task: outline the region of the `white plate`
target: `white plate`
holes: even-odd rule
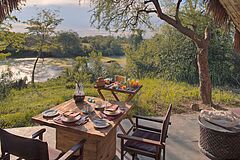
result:
[[[99,128],[100,129],[105,128],[111,125],[110,124],[108,121],[109,120],[101,119],[95,119],[97,120],[93,120],[93,123],[95,128]]]
[[[115,111],[114,112],[105,110],[104,109],[103,113],[110,116],[120,115],[119,114],[123,112],[119,109]]]
[[[97,104],[93,107],[96,109],[102,109],[106,107],[103,105],[99,105]]]
[[[75,122],[81,119],[81,115],[79,115],[77,116],[72,119],[70,119],[64,116],[61,117],[62,122],[71,123],[71,122]]]
[[[49,109],[51,110],[47,110],[42,113],[43,116],[46,117],[53,117],[58,115],[59,114],[57,110]]]

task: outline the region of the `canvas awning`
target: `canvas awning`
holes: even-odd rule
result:
[[[21,3],[22,1],[26,1],[24,0],[0,0],[0,22],[2,22],[8,14],[10,14],[13,10],[18,8],[18,7]]]
[[[207,3],[208,7],[208,11],[213,17],[216,23],[220,24],[221,25],[228,25],[229,21],[232,21],[235,26],[236,30],[234,37],[234,47],[235,53],[240,53],[240,0],[205,0]]]
[[[238,30],[239,32],[240,30],[240,0],[219,0],[222,5],[225,9],[233,22]]]

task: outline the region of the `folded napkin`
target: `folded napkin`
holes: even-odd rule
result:
[[[66,117],[70,116],[68,117],[75,117],[81,114],[80,112],[75,112],[67,111],[62,114]]]
[[[200,117],[202,117],[211,122],[224,127],[234,127],[238,125],[239,125],[239,120],[238,116],[236,116],[233,112],[229,111],[214,111],[206,110],[202,110],[200,114]]]
[[[88,122],[89,121],[88,117],[81,117],[81,119],[75,122],[63,122],[61,118],[63,115],[60,115],[54,118],[53,119],[54,122],[60,124],[70,126],[82,125]]]
[[[114,104],[110,106],[105,109],[107,111],[112,111],[112,112],[117,110],[119,106],[116,104]]]

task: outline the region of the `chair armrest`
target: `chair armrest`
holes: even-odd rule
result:
[[[46,129],[44,128],[32,134],[32,138],[34,139],[38,137],[39,137],[40,140],[43,140],[43,133],[46,132]]]
[[[78,144],[75,145],[68,151],[62,156],[57,160],[69,160],[76,152],[81,150],[82,148],[83,150],[84,143],[87,141],[85,139],[81,140]]]
[[[157,119],[143,116],[137,115],[133,115],[134,118],[139,119],[150,121],[154,122],[163,123],[163,120],[161,119]],[[169,125],[171,125],[171,122],[169,122]]]
[[[138,128],[142,129],[156,132],[161,133],[161,129],[154,128],[142,125],[137,124],[135,129],[140,129]]]
[[[118,134],[117,137],[123,139],[127,140],[131,140],[140,142],[156,146],[157,147],[163,148],[161,147],[163,147],[160,143],[160,141],[150,140],[151,139],[142,138],[134,136],[131,136],[122,134]]]
[[[0,156],[0,160],[10,159],[10,154],[6,153],[8,154],[2,155]]]

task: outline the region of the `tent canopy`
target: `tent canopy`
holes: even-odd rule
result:
[[[217,23],[221,25],[228,25],[231,20],[234,23],[236,30],[234,38],[234,48],[236,53],[240,53],[240,0],[206,0],[208,6],[208,10],[211,15],[212,15],[216,22]]]
[[[18,9],[18,6],[22,4],[20,3],[26,0],[0,0],[0,22],[2,22],[5,18],[5,17],[11,13],[14,9]]]

